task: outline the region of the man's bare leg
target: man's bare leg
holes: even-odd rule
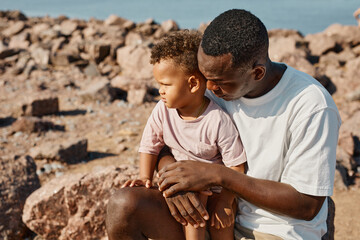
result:
[[[159,190],[155,188],[148,189],[144,187],[133,187],[131,188],[123,188],[116,192],[110,199],[107,207],[106,226],[109,240],[136,239],[166,239],[183,240],[185,238],[181,224],[176,221],[171,215],[164,198]]]

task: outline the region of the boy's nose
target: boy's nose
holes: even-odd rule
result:
[[[159,94],[162,95],[164,94],[164,91],[161,86],[159,89]]]

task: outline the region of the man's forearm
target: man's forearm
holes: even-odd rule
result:
[[[300,193],[290,185],[283,183],[267,180],[258,179],[250,177],[244,174],[239,173],[222,166],[214,166],[215,174],[217,177],[218,184],[235,193],[240,197],[249,202],[263,209],[282,215],[284,215],[298,219],[309,220],[313,219],[319,211],[324,201],[325,197],[316,197]]]

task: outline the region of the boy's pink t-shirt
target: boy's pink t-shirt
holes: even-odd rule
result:
[[[145,127],[140,144],[139,152],[158,155],[163,146],[167,145],[170,149],[174,157],[177,161],[186,160],[193,160],[210,163],[224,163],[225,166],[230,167],[240,165],[246,161],[246,156],[238,131],[230,118],[218,105],[211,101],[203,114],[194,120],[183,120],[179,115],[176,109],[168,109],[163,102],[159,101],[152,112]]]

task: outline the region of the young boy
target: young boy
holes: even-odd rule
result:
[[[152,185],[152,179],[160,150],[167,145],[176,160],[194,160],[211,163],[224,164],[238,172],[244,172],[244,164],[246,157],[238,132],[229,116],[217,105],[204,96],[206,88],[206,80],[199,70],[197,60],[197,53],[201,38],[199,32],[184,30],[175,33],[166,37],[152,48],[151,62],[154,66],[154,76],[160,87],[159,91],[161,99],[155,107],[146,125],[139,148],[140,156],[140,172],[139,179],[128,180],[122,187],[145,186],[149,189]],[[236,196],[224,189],[211,189],[214,193],[208,198],[201,193],[200,198],[204,205],[209,204],[216,206],[212,210],[208,209],[210,216],[210,222],[209,227],[211,239],[233,239],[234,218],[236,209]],[[183,228],[186,239],[205,239],[205,227],[195,228],[189,224]],[[157,164],[162,167],[169,162]]]

